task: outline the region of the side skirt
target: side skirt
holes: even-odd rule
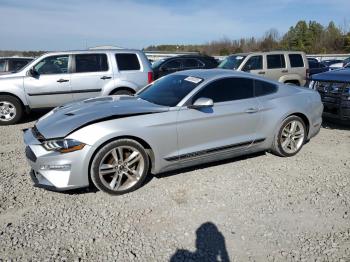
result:
[[[259,139],[251,141],[250,141],[219,147],[203,150],[185,154],[173,157],[165,158],[165,160],[170,162],[177,161],[184,162],[189,161],[193,161],[197,159],[204,158],[209,158],[214,155],[218,157],[218,154],[228,154],[236,152],[238,150],[245,150],[250,144],[251,146],[249,147],[255,146],[264,142],[266,140],[264,139]]]

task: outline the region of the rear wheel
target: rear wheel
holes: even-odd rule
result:
[[[23,109],[21,104],[19,100],[16,98],[12,96],[6,95],[1,95],[0,98],[0,125],[9,125],[17,123],[21,118],[23,114]]]
[[[147,175],[149,168],[149,159],[145,150],[142,145],[135,141],[130,139],[123,139],[115,141],[109,143],[100,149],[95,156],[92,162],[91,169],[91,178],[95,186],[102,191],[114,195],[119,195],[133,191],[140,187]]]
[[[274,153],[280,156],[287,157],[292,156],[298,153],[301,149],[305,142],[306,134],[306,127],[304,121],[300,117],[294,116],[290,116],[285,119],[282,124],[275,138],[273,149]]]

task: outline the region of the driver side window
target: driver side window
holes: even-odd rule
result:
[[[262,60],[262,56],[253,56],[249,58],[249,59],[246,63],[243,68],[243,71],[258,70],[262,70],[263,66]]]
[[[34,70],[40,74],[63,74],[68,72],[68,62],[69,56],[67,55],[64,55],[60,56],[53,56],[47,57],[42,60],[34,66]]]
[[[192,100],[193,102],[202,97],[204,98],[208,98],[212,99],[214,103],[232,101],[241,99],[245,99],[254,97],[254,87],[253,80],[248,78],[224,78],[210,83],[202,89],[196,94]]]

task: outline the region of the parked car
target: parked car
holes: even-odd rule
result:
[[[34,181],[37,186],[58,190],[64,190],[88,186],[91,181],[98,189],[111,194],[123,194],[139,188],[150,172],[156,174],[167,171],[255,152],[269,150],[280,156],[288,157],[297,154],[305,143],[319,132],[323,107],[318,93],[310,89],[281,84],[250,74],[228,70],[211,69],[207,70],[190,70],[179,72],[160,78],[140,91],[134,96],[114,96],[91,99],[66,105],[55,109],[44,116],[31,128],[24,132],[24,139],[26,146],[26,155],[33,170],[31,174]]]
[[[320,62],[309,61],[309,70],[307,71],[308,73],[308,77],[312,76],[312,75],[324,72],[329,71],[329,67],[325,66],[325,65],[320,63]]]
[[[320,93],[322,101],[324,105],[324,110],[323,115],[327,118],[331,118],[350,123],[350,69],[346,68],[338,69],[339,70],[329,71],[324,73],[316,74],[311,77],[312,82],[310,83],[310,87],[316,90]]]
[[[309,65],[305,53],[301,52],[277,51],[272,52],[261,52],[234,54],[229,56],[217,67],[222,68],[248,72],[260,75],[273,80],[283,83],[304,86],[306,82],[307,72]]]
[[[157,79],[165,75],[179,71],[193,69],[205,69],[216,68],[218,64],[217,60],[213,57],[201,55],[180,55],[182,56],[170,57],[172,58],[162,59],[157,61],[152,64],[152,68],[154,73],[154,78]]]
[[[0,58],[0,75],[17,72],[30,62],[34,59],[33,58],[17,57],[9,57],[5,58]]]
[[[0,76],[0,125],[5,125],[17,123],[21,118],[23,113],[38,108],[52,108],[70,102],[103,95],[110,95],[133,94],[149,83],[153,81],[153,73],[149,62],[144,53],[138,50],[115,49],[113,50],[100,50],[80,51],[48,53],[33,61],[18,72],[13,74]]]

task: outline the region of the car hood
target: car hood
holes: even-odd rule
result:
[[[43,139],[48,139],[64,137],[78,129],[93,123],[115,119],[135,116],[145,114],[158,113],[168,111],[169,107],[157,105],[151,103],[136,97],[128,96],[108,96],[104,97],[100,97],[67,104],[54,109],[39,119],[35,126],[35,130],[39,136],[43,136]]]
[[[350,82],[350,69],[347,69],[343,68],[345,69],[340,69],[331,71],[323,72],[325,73],[316,74],[311,76],[311,80],[318,81],[326,81],[345,82]]]

